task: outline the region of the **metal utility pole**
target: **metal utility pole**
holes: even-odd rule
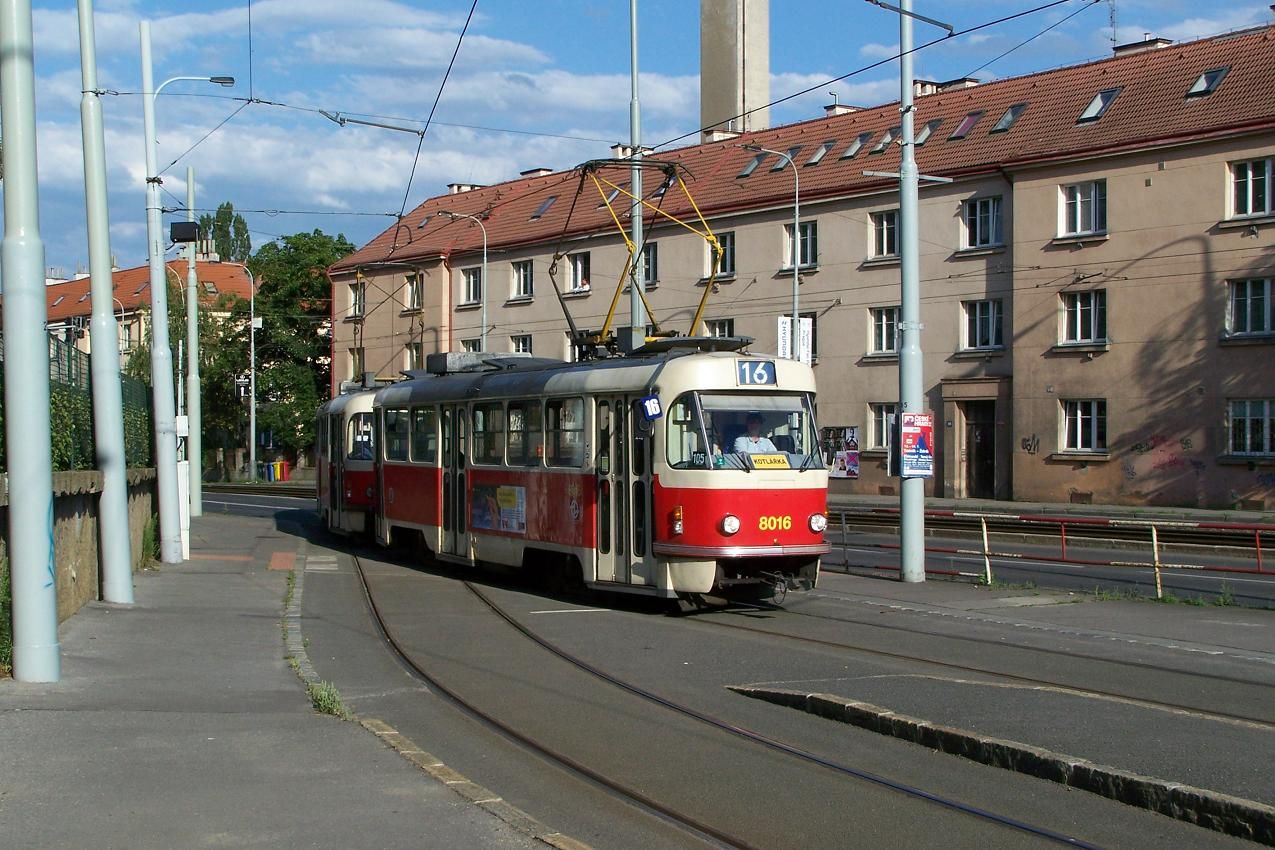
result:
[[[792,314],[790,336],[790,357],[794,360],[801,360],[799,347],[800,335],[799,292],[800,278],[799,274],[800,258],[800,207],[799,172],[790,153],[777,151],[753,144],[743,144],[742,148],[752,151],[768,153],[786,160],[793,173],[794,181],[794,206],[792,249]]]
[[[441,211],[437,213],[452,220],[459,219],[468,219],[478,224],[482,232],[483,241],[481,275],[481,289],[480,294],[481,308],[480,351],[487,352],[487,330],[488,326],[487,311],[488,289],[488,246],[487,233],[481,217],[476,215],[457,213],[449,211]]]
[[[92,316],[90,326],[93,415],[97,462],[104,480],[98,510],[103,600],[114,603],[132,604],[134,600],[120,369],[119,328],[113,308],[113,274],[110,248],[104,139],[101,104],[98,92],[92,0],[78,0],[82,77],[81,113],[90,268]]]
[[[60,678],[60,655],[57,631],[48,358],[47,313],[44,279],[45,252],[38,225],[37,168],[32,15],[30,0],[0,0],[0,121],[4,129],[4,233],[0,248],[0,274],[4,279],[3,326],[5,422],[9,476],[9,532],[8,551],[11,573],[14,678],[26,682],[57,682]]]
[[[189,242],[187,246],[188,261],[187,278],[187,302],[186,306],[188,366],[187,379],[187,403],[188,429],[186,456],[189,464],[189,517],[202,516],[201,380],[199,359],[200,355],[198,319],[198,284],[196,264],[196,242]],[[194,197],[194,172],[192,167],[187,167],[187,221],[195,222]]]
[[[647,320],[642,294],[644,286],[643,217],[641,200],[643,196],[641,163],[642,157],[640,116],[637,0],[630,0],[631,47],[631,99],[630,112],[631,134],[631,187],[633,198],[631,209],[631,238],[636,250],[631,267],[630,305],[632,341],[636,347],[645,341]]]

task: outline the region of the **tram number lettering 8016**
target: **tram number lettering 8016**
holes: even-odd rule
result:
[[[793,522],[791,516],[761,516],[759,519],[758,528],[762,531],[768,531],[791,530]]]

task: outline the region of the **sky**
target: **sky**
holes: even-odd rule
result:
[[[156,132],[165,208],[186,208],[186,167],[194,168],[197,213],[230,201],[248,223],[254,246],[315,228],[361,245],[392,224],[395,215],[447,190],[447,183],[496,183],[535,166],[566,170],[586,160],[610,156],[610,145],[630,139],[630,18],[627,0],[479,0],[461,41],[472,0],[225,0],[97,0],[94,4],[99,87],[105,128],[112,251],[123,268],[146,264],[145,179],[139,20],[151,20],[154,82],[180,76],[235,76],[233,89],[198,81],[173,81],[156,100]],[[924,79],[999,79],[1110,56],[1114,5],[1117,43],[1139,41],[1147,34],[1184,41],[1272,21],[1268,1],[1208,5],[1188,0],[1071,0],[960,36],[960,32],[1046,5],[1050,0],[913,0],[914,12],[952,24],[958,34],[914,54],[915,75]],[[772,126],[817,117],[835,92],[839,102],[868,106],[898,100],[898,15],[865,0],[774,1],[770,4],[771,100],[813,89],[771,108]],[[48,267],[69,276],[88,268],[80,119],[81,73],[76,4],[62,0],[34,0],[40,223]],[[699,5],[691,0],[637,0],[642,143],[687,145],[698,139]],[[410,132],[332,121],[323,112],[407,128]],[[914,36],[919,46],[944,32],[918,20]]]

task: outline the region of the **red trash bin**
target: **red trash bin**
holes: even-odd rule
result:
[[[288,461],[285,460],[280,462],[281,470],[281,476],[280,480],[285,481],[290,480],[290,466]]]

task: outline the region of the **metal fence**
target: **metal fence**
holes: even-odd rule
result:
[[[55,336],[48,336],[52,462],[54,471],[90,469],[96,468],[96,460],[93,427],[90,356]],[[121,377],[126,461],[131,468],[152,466],[153,437],[150,389],[142,381],[126,376]],[[4,430],[4,405],[0,403],[0,471],[7,470],[7,449]],[[3,350],[0,346],[0,399],[4,391]]]

